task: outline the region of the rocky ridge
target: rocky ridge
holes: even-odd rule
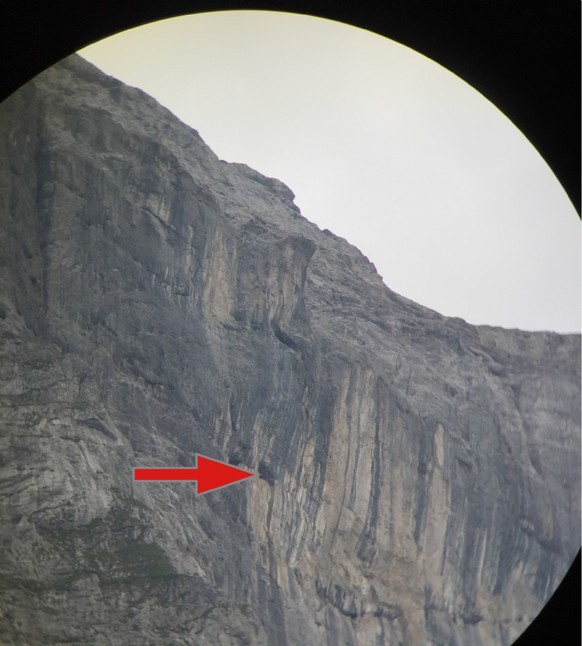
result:
[[[303,218],[286,186],[243,165],[221,162],[196,133],[145,94],[108,77],[78,57],[71,57],[37,77],[0,106],[0,544],[0,634],[5,644],[346,644],[509,644],[529,624],[556,587],[580,545],[580,336],[475,327],[437,314],[393,293],[359,250]],[[189,484],[132,483],[132,466],[190,466],[195,452],[249,467],[258,474],[253,480],[198,498]]]

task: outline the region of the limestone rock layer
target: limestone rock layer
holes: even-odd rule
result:
[[[196,133],[146,95],[106,76],[76,56],[39,75],[0,106],[0,641],[4,644],[339,646],[510,644],[529,624],[558,585],[580,545],[580,336],[473,326],[438,314],[392,292],[358,249],[303,218],[288,187],[243,165],[221,162]],[[196,452],[254,470],[255,478],[197,498],[193,483],[133,483],[133,466],[192,466]]]

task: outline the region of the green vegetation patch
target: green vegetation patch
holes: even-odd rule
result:
[[[170,562],[162,547],[154,542],[147,542],[144,538],[150,525],[147,520],[146,509],[140,502],[116,491],[114,504],[106,516],[93,518],[88,524],[72,528],[45,528],[42,532],[52,546],[70,566],[71,575],[63,578],[58,582],[51,582],[50,587],[67,587],[80,577],[97,574],[102,584],[128,583],[147,580],[157,580],[171,578],[180,576]]]

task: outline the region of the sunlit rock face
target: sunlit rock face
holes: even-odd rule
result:
[[[555,589],[579,547],[580,337],[471,326],[416,305],[387,288],[371,263],[352,245],[302,218],[289,188],[242,165],[221,162],[194,132],[141,92],[125,87],[75,56],[44,73],[0,106],[0,424],[0,632],[2,644],[317,645],[508,644],[523,631]],[[133,466],[192,466],[195,452],[252,469],[257,477],[197,498],[193,483],[133,483]]]

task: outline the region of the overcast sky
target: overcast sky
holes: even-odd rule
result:
[[[124,32],[82,50],[80,54],[107,73],[150,94],[198,132],[221,159],[246,163],[263,174],[283,180],[296,194],[296,203],[306,218],[348,240],[369,257],[389,288],[446,316],[458,316],[471,323],[578,333],[581,327],[580,220],[555,176],[523,134],[496,108],[469,85],[433,61],[408,48],[373,33],[329,20],[276,12],[235,11],[210,13],[170,19]]]

